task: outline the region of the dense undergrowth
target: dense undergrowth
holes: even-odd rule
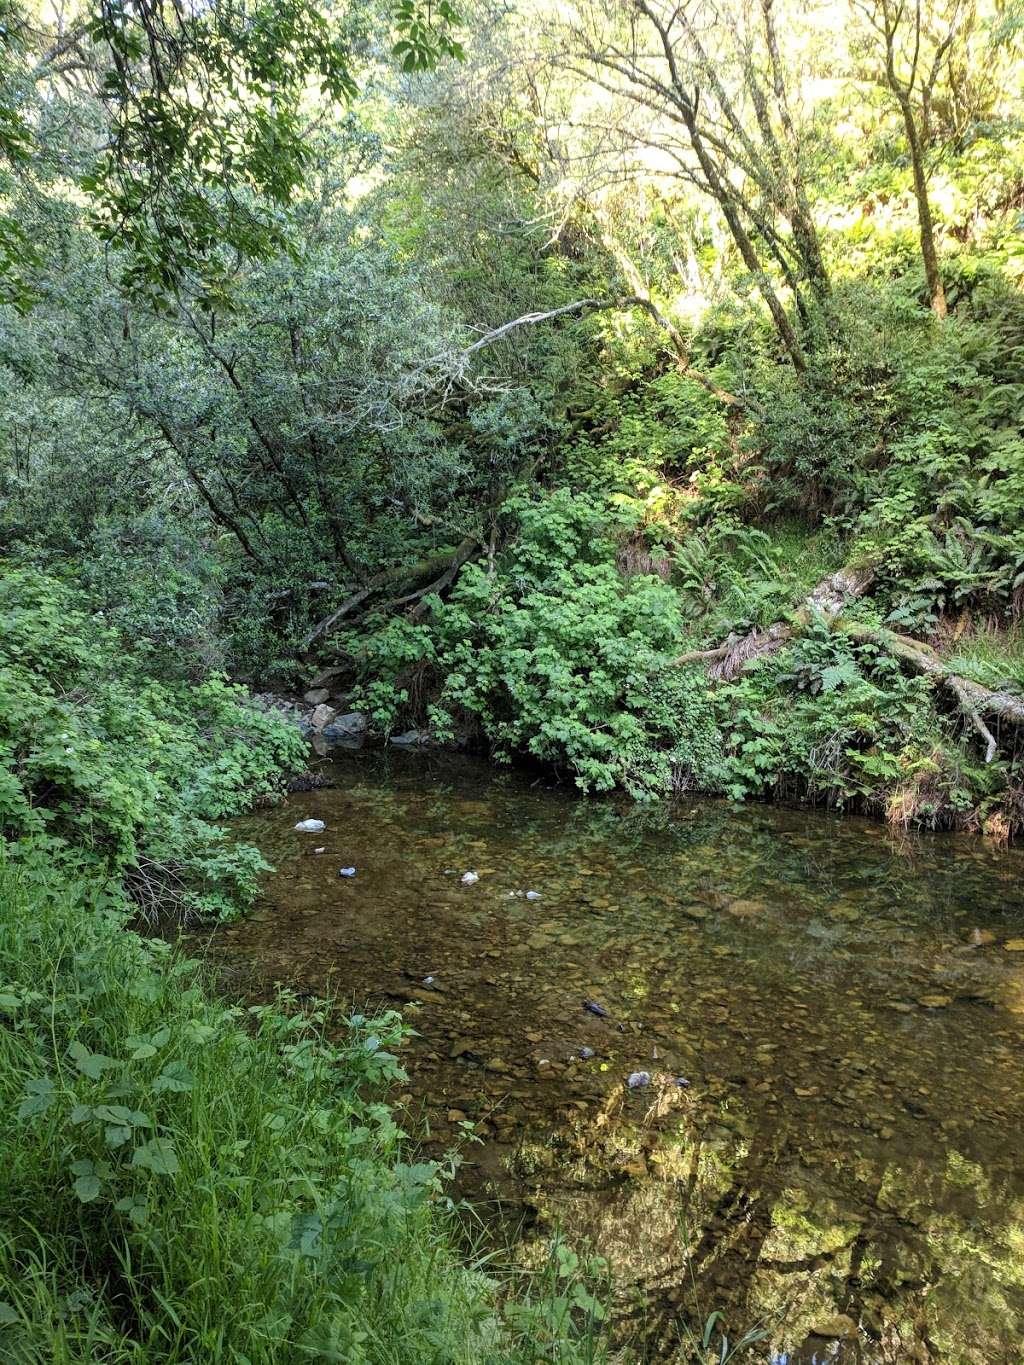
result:
[[[500,759],[521,752],[554,764],[586,791],[622,785],[641,797],[697,789],[733,797],[802,799],[880,813],[895,823],[983,829],[1002,837],[1021,822],[1021,778],[1017,731],[1003,725],[995,760],[988,763],[969,720],[936,680],[912,673],[877,642],[856,641],[825,618],[800,618],[815,584],[846,565],[871,565],[870,591],[843,614],[844,623],[904,632],[936,646],[952,667],[979,683],[1024,697],[1017,631],[1024,578],[1021,406],[1024,390],[1024,311],[1017,296],[982,270],[964,289],[960,313],[939,328],[912,300],[913,275],[881,290],[861,283],[845,300],[846,347],[796,386],[787,373],[761,368],[756,383],[764,415],[732,422],[696,382],[669,370],[652,380],[635,371],[636,353],[577,406],[570,434],[541,485],[501,506],[506,549],[495,558],[468,566],[426,619],[367,618],[339,642],[359,684],[352,700],[368,706],[382,730],[415,718],[443,738],[460,731],[479,734]],[[702,662],[673,668],[677,655],[773,625],[800,622],[791,640],[726,683],[709,677]],[[716,377],[735,387],[738,367],[757,363],[756,349],[748,356],[726,351]]]
[[[154,679],[124,633],[105,622],[90,594],[53,576],[22,567],[0,581],[0,757],[0,1109],[0,1359],[29,1365],[98,1362],[394,1362],[511,1362],[534,1359],[534,1341],[567,1365],[599,1358],[601,1310],[568,1253],[555,1243],[549,1273],[504,1285],[481,1258],[467,1256],[465,1231],[445,1192],[450,1169],[413,1159],[385,1093],[403,1075],[398,1056],[407,1031],[398,1014],[366,1019],[281,997],[275,1005],[244,1008],[227,1003],[197,963],[128,927],[141,915],[226,918],[244,911],[267,864],[217,822],[257,801],[276,798],[286,774],[306,757],[297,729],[215,675],[192,682]]]
[[[265,862],[225,834],[221,821],[281,791],[282,773],[307,761],[297,733],[243,689],[304,689],[320,670],[337,705],[364,710],[378,738],[409,726],[550,766],[588,793],[622,787],[643,800],[696,789],[735,799],[801,799],[1008,838],[1024,825],[1024,141],[1019,101],[1024,38],[1019,5],[863,2],[838,12],[793,4],[489,5],[242,3],[42,6],[1,0],[0,17],[0,1086],[7,1119],[0,1131],[0,1353],[29,1361],[477,1361],[591,1358],[597,1307],[563,1256],[546,1294],[505,1293],[455,1257],[434,1169],[402,1163],[394,1121],[372,1089],[392,1072],[396,1022],[325,1032],[326,1015],[228,1009],[192,967],[124,930],[132,914],[228,919],[250,905]],[[833,615],[821,609],[815,586],[845,568],[861,586]]]
[[[6,192],[10,220],[48,244],[31,280],[32,306],[0,313],[0,541],[19,614],[65,609],[21,602],[33,572],[77,581],[89,604],[67,616],[69,658],[38,659],[40,695],[6,642],[2,731],[13,771],[1,799],[17,829],[60,840],[92,820],[103,867],[132,866],[136,895],[156,901],[180,881],[180,902],[221,914],[250,894],[258,855],[226,851],[213,832],[235,769],[257,787],[285,754],[272,723],[249,712],[240,728],[258,739],[223,741],[247,705],[216,678],[220,671],[257,687],[301,690],[324,668],[342,706],[365,709],[378,736],[416,725],[441,741],[467,737],[501,760],[538,759],[590,792],[621,786],[641,798],[697,789],[736,798],[794,798],[880,813],[896,823],[1013,833],[1024,815],[1019,725],[1006,717],[974,717],[950,687],[911,668],[866,632],[893,631],[931,647],[964,678],[1024,699],[1018,625],[1024,602],[1024,255],[1021,250],[1020,25],[977,10],[942,50],[922,117],[939,279],[927,264],[905,121],[888,93],[876,30],[851,24],[804,52],[794,12],[777,59],[720,6],[700,10],[710,48],[681,32],[677,59],[719,104],[721,187],[755,236],[742,250],[713,182],[665,177],[643,158],[649,145],[677,154],[671,102],[649,125],[634,126],[627,82],[600,116],[599,36],[534,30],[522,15],[481,7],[464,62],[403,83],[378,62],[373,95],[311,130],[290,212],[288,250],[258,248],[223,274],[223,297],[181,278],[156,310],[125,283],[147,269],[131,243],[98,248],[75,196],[74,173],[87,177],[103,108],[54,74],[48,95],[69,117],[47,124],[45,100],[25,93],[23,115],[50,157]],[[726,676],[674,658],[782,622],[790,638]],[[870,564],[873,581],[837,623],[807,615],[805,599],[823,577]],[[83,657],[112,630],[132,644],[128,674],[99,677]],[[186,766],[196,769],[186,815],[160,784]],[[90,744],[119,754],[128,783],[94,769]],[[528,73],[510,90],[502,54],[535,50]],[[23,751],[22,717],[50,727],[46,747]],[[544,129],[536,85],[564,115],[555,140]],[[801,92],[800,136],[787,126],[785,81]],[[562,136],[577,176],[557,174],[552,149]],[[618,162],[603,141],[604,116],[619,129]],[[699,53],[719,52],[712,78]],[[939,43],[936,13],[922,41]]]

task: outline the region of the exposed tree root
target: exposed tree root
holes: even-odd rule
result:
[[[701,661],[707,664],[710,678],[730,682],[752,661],[772,655],[815,619],[829,622],[833,629],[860,643],[872,643],[882,648],[917,672],[930,676],[955,695],[959,708],[985,744],[985,763],[992,762],[999,746],[984,717],[993,717],[1024,727],[1024,699],[1007,692],[991,689],[952,671],[929,644],[888,629],[838,619],[847,605],[865,593],[873,578],[873,568],[867,565],[856,568],[845,568],[821,581],[789,621],[780,621],[742,636],[730,635],[721,645],[704,650],[691,651],[673,659],[671,667]]]
[[[992,762],[997,750],[997,742],[983,719],[984,716],[994,716],[1017,726],[1024,726],[1024,699],[1005,692],[994,690],[951,671],[931,647],[925,643],[883,628],[875,628],[852,622],[841,622],[835,627],[854,640],[878,644],[918,672],[931,676],[954,693],[963,712],[987,745],[985,762]]]

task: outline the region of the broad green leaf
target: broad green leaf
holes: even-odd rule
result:
[[[19,1119],[35,1116],[44,1112],[53,1104],[55,1096],[53,1082],[47,1078],[33,1078],[26,1083],[27,1095],[18,1108],[17,1115]]]
[[[146,1169],[158,1175],[175,1175],[181,1167],[172,1144],[166,1139],[155,1137],[136,1148],[132,1157],[132,1165]]]
[[[78,1069],[89,1078],[96,1080],[101,1079],[105,1071],[116,1067],[120,1064],[114,1059],[102,1054],[92,1052],[76,1040],[69,1047],[68,1052],[74,1060]]]
[[[91,1202],[100,1194],[101,1184],[98,1176],[91,1174],[79,1176],[74,1183],[74,1191],[79,1200],[83,1203]]]
[[[168,1064],[154,1082],[153,1089],[157,1092],[186,1092],[192,1089],[194,1077],[184,1061],[178,1060]]]

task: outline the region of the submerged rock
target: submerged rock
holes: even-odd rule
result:
[[[638,1071],[630,1074],[627,1079],[626,1083],[629,1089],[643,1088],[651,1084],[651,1074],[646,1071]]]
[[[832,1318],[814,1323],[810,1330],[810,1334],[819,1338],[835,1340],[857,1336],[857,1325],[850,1316],[843,1314],[837,1314]]]
[[[339,868],[338,877],[343,878],[352,878],[356,876],[356,868],[353,866]]]
[[[763,913],[767,908],[764,902],[750,899],[735,899],[727,906],[728,914],[738,918],[751,918]]]
[[[329,724],[325,725],[322,732],[325,739],[335,742],[362,737],[365,733],[367,728],[367,718],[363,712],[350,712],[335,716]]]
[[[389,742],[393,745],[407,747],[421,746],[431,743],[430,731],[418,729],[411,729],[401,734],[390,736]]]
[[[468,871],[463,873],[460,879],[461,883],[465,885],[472,885],[480,880],[479,874],[474,871]]]
[[[990,946],[996,942],[996,935],[991,931],[974,928],[968,934],[966,940],[969,946],[976,947]]]
[[[319,833],[325,830],[325,821],[317,819],[311,818],[298,822],[294,827],[295,832],[306,833]]]
[[[596,1001],[583,1001],[583,1009],[601,1018],[609,1018],[609,1011]]]

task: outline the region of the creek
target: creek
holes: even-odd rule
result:
[[[458,1189],[481,1211],[488,1234],[525,1264],[535,1263],[554,1229],[607,1258],[614,1272],[616,1329],[626,1361],[685,1359],[681,1322],[697,1327],[717,1309],[732,1340],[759,1323],[769,1332],[752,1358],[789,1365],[813,1362],[1019,1362],[1024,1329],[1024,856],[960,836],[893,836],[880,824],[826,813],[698,800],[645,807],[615,798],[589,801],[466,758],[368,751],[341,757],[328,769],[335,783],[236,822],[236,833],[258,844],[276,868],[252,917],[217,930],[205,950],[231,982],[253,998],[279,982],[301,993],[332,993],[358,1007],[402,1007],[416,1031],[401,1058],[410,1077],[397,1102],[427,1153],[461,1149]],[[323,835],[295,833],[296,822],[323,819]]]

